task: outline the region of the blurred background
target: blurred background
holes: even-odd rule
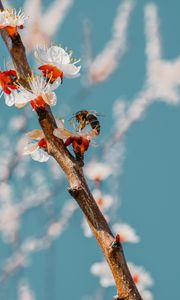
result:
[[[29,17],[22,32],[22,38],[27,47],[27,52],[31,67],[35,70],[38,65],[33,56],[33,51],[37,44],[56,44],[73,51],[73,57],[81,60],[81,77],[73,80],[65,79],[63,85],[57,90],[58,104],[53,109],[55,116],[65,119],[67,127],[73,129],[68,121],[74,113],[82,109],[97,111],[101,126],[101,133],[96,142],[85,155],[86,173],[91,188],[100,200],[99,204],[113,228],[127,224],[132,228],[124,231],[127,236],[124,241],[124,249],[127,260],[143,268],[149,272],[144,280],[143,274],[140,289],[146,290],[143,300],[178,298],[179,293],[178,284],[180,243],[178,238],[179,232],[180,162],[179,158],[180,148],[179,130],[180,126],[180,37],[176,32],[180,25],[179,14],[180,4],[178,0],[170,1],[160,0],[156,2],[127,0],[102,1],[64,0],[50,0],[12,1],[3,1],[4,5],[23,9]],[[95,239],[91,237],[80,210],[66,192],[68,185],[63,175],[52,158],[46,163],[35,162],[29,157],[22,156],[22,139],[25,132],[40,127],[30,106],[20,110],[14,107],[7,107],[2,96],[0,104],[1,113],[0,124],[0,254],[0,300],[55,300],[59,299],[96,300],[109,300],[116,294],[116,290],[107,274],[101,266],[95,263],[103,261],[103,256]],[[6,49],[0,40],[1,53],[0,60],[1,70],[5,70],[11,63]],[[99,185],[95,179],[95,174],[102,176]],[[132,238],[127,234],[130,229]],[[103,275],[107,280],[103,281]]]

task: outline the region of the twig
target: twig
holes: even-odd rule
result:
[[[127,266],[121,244],[119,243],[118,247],[112,247],[116,241],[104,217],[98,207],[87,185],[82,168],[78,161],[72,156],[65,146],[63,141],[58,139],[53,135],[53,131],[57,126],[53,115],[49,106],[47,109],[40,109],[36,110],[40,124],[48,142],[48,152],[57,162],[63,170],[66,176],[70,186],[68,190],[71,195],[75,199],[85,215],[92,230],[104,254],[113,274],[116,284],[119,299],[132,300],[142,300],[142,299],[134,283]],[[28,87],[27,77],[32,73],[26,57],[25,48],[18,33],[13,39],[8,34],[4,28],[1,32],[3,38],[8,48],[18,74],[20,83],[25,87]],[[2,3],[0,0],[0,8],[3,9]]]

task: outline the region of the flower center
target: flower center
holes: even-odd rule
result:
[[[44,77],[47,78],[52,84],[59,76],[61,79],[61,84],[63,81],[63,71],[62,71],[57,67],[53,65],[48,64],[46,65],[40,66],[39,68],[42,72]]]
[[[70,137],[66,140],[65,145],[66,146],[70,146],[68,145],[72,144],[74,152],[76,152],[74,153],[81,156],[85,153],[84,152],[88,150],[90,142],[88,139],[84,138],[81,136],[77,137],[79,136],[73,136],[71,137]]]
[[[17,35],[17,26],[7,26],[6,29],[10,37],[14,37],[13,36]]]
[[[47,143],[45,138],[42,138],[38,143],[38,145],[40,148],[47,149]]]
[[[11,89],[16,90],[14,89],[18,89],[17,85],[15,84],[17,79],[17,76],[15,71],[13,70],[11,70],[2,72],[0,70],[0,85],[5,94],[11,94]]]
[[[97,202],[98,206],[102,207],[104,203],[103,198],[101,197],[99,197],[96,202]]]
[[[43,100],[42,96],[39,96],[35,99],[30,101],[30,103],[33,109],[36,110],[40,108],[41,109],[45,109],[47,105],[45,101]]]

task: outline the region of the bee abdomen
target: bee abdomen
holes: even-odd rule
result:
[[[91,114],[90,114],[88,115],[87,116],[87,121],[88,121],[92,128],[92,129],[96,129],[98,136],[100,133],[100,123],[98,119],[95,115]]]

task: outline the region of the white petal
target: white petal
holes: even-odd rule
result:
[[[42,64],[47,64],[45,63],[49,62],[50,59],[48,57],[47,49],[42,48],[38,48],[34,51],[34,55],[38,62],[40,62]]]
[[[55,130],[54,128],[53,135],[60,139],[65,139],[71,137],[69,136],[73,136],[73,135],[70,131],[65,128],[56,128]]]
[[[63,50],[62,53],[63,57],[62,58],[62,64],[69,64],[70,62],[70,56],[72,56],[68,54],[65,50],[61,48]]]
[[[70,60],[70,57],[68,53],[62,48],[58,46],[53,46],[49,48],[48,52],[48,56],[51,57],[51,61],[56,62],[60,64],[69,64]]]
[[[32,154],[33,153],[38,149],[39,149],[38,143],[28,143],[24,148],[23,154],[26,155]]]
[[[104,180],[110,176],[112,174],[113,170],[111,166],[106,163],[94,161],[91,161],[86,165],[85,172],[89,179],[94,180],[96,180],[98,178],[100,180]]]
[[[75,78],[79,76],[80,76],[80,72],[79,74],[81,68],[80,66],[78,67],[73,64],[63,64],[62,66],[61,64],[61,69],[63,72],[65,77],[70,78]]]
[[[30,101],[31,100],[33,100],[34,96],[31,92],[27,91],[24,93],[25,92],[20,92],[15,94],[15,104],[24,104]]]
[[[53,134],[55,136],[60,139],[64,139],[64,137],[65,139],[64,134],[61,128],[56,128],[58,129],[54,129]]]
[[[64,120],[62,119],[55,118],[56,123],[58,128],[64,128]]]
[[[6,105],[9,106],[13,106],[15,103],[15,97],[13,93],[9,94],[8,96],[8,94],[4,94],[5,100]]]
[[[148,290],[143,290],[142,292],[141,290],[141,295],[144,300],[153,300],[154,298],[153,299],[153,294]]]
[[[42,95],[42,96],[44,100],[49,106],[53,106],[56,105],[57,101],[57,98],[55,93],[53,92],[48,92],[43,94]]]
[[[33,160],[41,162],[45,162],[48,161],[49,157],[49,154],[43,150],[39,148],[37,150],[31,154]]]
[[[50,83],[50,88],[52,91],[58,88],[61,83],[61,78],[58,77],[51,85]]]
[[[42,139],[43,137],[44,139],[44,134],[42,130],[36,129],[31,131],[27,133],[26,132],[26,136],[31,139],[38,140]]]
[[[100,279],[100,284],[102,287],[107,288],[111,286],[114,286],[115,284],[115,280],[114,282],[113,276],[108,276],[110,277],[106,276],[108,277],[104,277]]]
[[[84,217],[81,225],[83,230],[83,232],[85,236],[85,237],[90,238],[93,236],[92,232],[88,223]]]
[[[17,107],[19,109],[23,108],[27,103],[25,103],[19,104],[15,103],[15,107]]]

